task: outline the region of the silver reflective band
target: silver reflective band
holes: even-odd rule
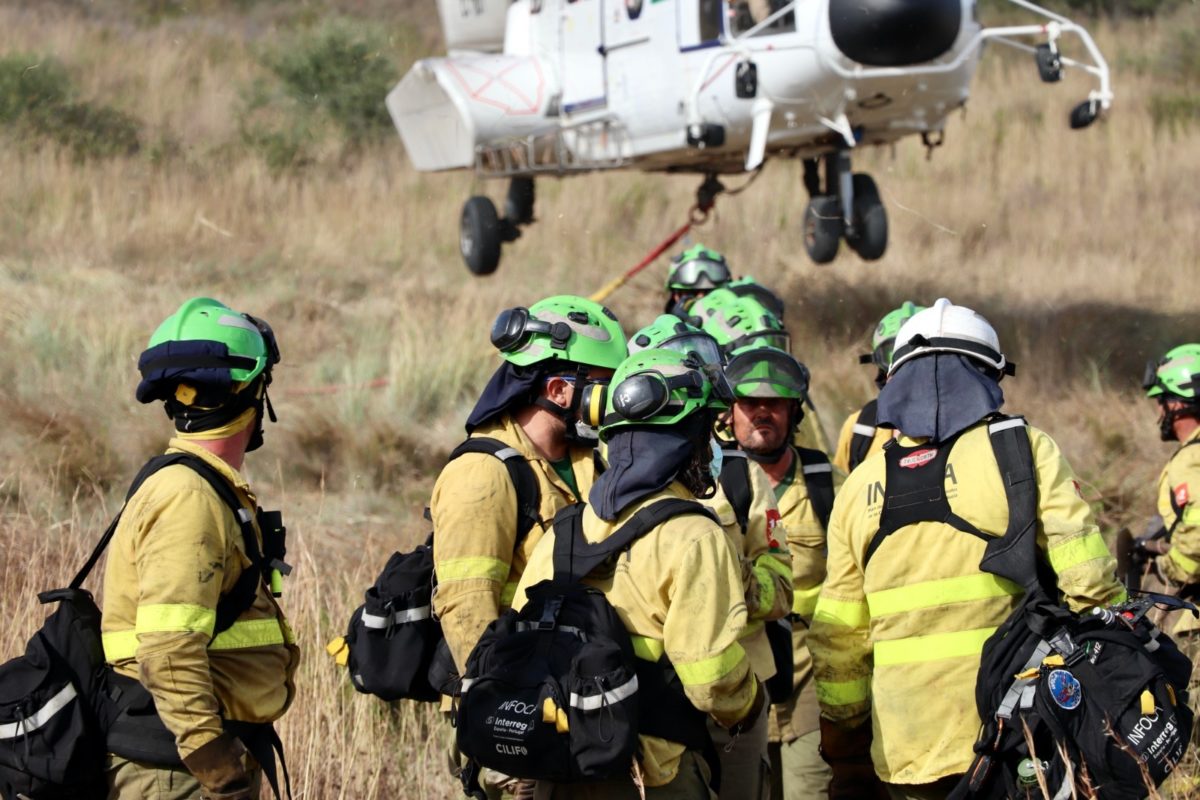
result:
[[[1022,418],[1014,418],[989,425],[989,432],[993,433],[1012,428],[1024,426],[1026,425],[1026,421]]]
[[[31,732],[47,724],[54,715],[65,707],[70,701],[76,697],[76,690],[72,684],[68,684],[41,708],[32,715],[16,722],[0,725],[0,739],[11,739],[19,737]]]
[[[460,694],[464,694],[468,691],[475,681],[477,679],[467,678],[462,678],[460,686]]]
[[[421,607],[410,609],[404,609],[394,612],[390,617],[370,614],[364,610],[361,619],[365,627],[373,629],[382,629],[388,626],[389,622],[393,624],[398,624],[417,621],[430,618],[431,608],[428,604]]]
[[[629,681],[622,685],[597,695],[581,696],[576,693],[571,693],[569,697],[569,706],[585,711],[591,711],[601,709],[605,704],[612,705],[620,702],[634,694],[638,688],[638,680],[635,674]]]
[[[822,463],[803,466],[803,474],[811,474],[832,473],[832,465],[828,463]]]
[[[875,436],[876,427],[858,423],[853,425],[853,433],[861,435],[871,437]]]
[[[494,456],[502,461],[513,457],[521,455],[519,451],[511,446],[497,451]]]
[[[745,451],[734,449],[728,449],[722,448],[723,458],[747,458]]]
[[[250,513],[247,509],[243,508],[239,508],[237,514],[240,521],[244,524],[250,522]]]

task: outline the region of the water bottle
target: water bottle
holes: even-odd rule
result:
[[[1018,764],[1017,771],[1017,782],[1020,787],[1027,789],[1038,786],[1037,770],[1037,766],[1031,758],[1025,758]]]

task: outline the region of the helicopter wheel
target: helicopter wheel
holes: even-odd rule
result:
[[[847,243],[863,260],[872,261],[880,259],[886,250],[888,239],[888,222],[885,210],[875,182],[868,174],[860,173],[853,175],[854,236],[847,238]]]
[[[463,207],[460,222],[460,251],[468,269],[475,275],[490,275],[497,269],[500,259],[503,239],[500,220],[494,203],[486,196],[473,196],[467,200]]]
[[[809,256],[815,263],[822,264],[830,263],[836,257],[843,231],[839,199],[832,195],[816,195],[811,198],[806,206],[804,218],[804,241],[806,250]]]

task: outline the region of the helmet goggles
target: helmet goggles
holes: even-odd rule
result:
[[[515,307],[501,312],[494,322],[490,335],[491,344],[502,352],[509,352],[519,349],[535,334],[542,334],[550,337],[552,347],[565,350],[573,331],[567,323],[559,321],[548,323],[533,318],[526,307]]]
[[[676,335],[656,345],[657,348],[670,350],[685,354],[694,354],[703,365],[711,365],[719,367],[723,361],[721,350],[715,339],[709,334],[697,331]]]
[[[708,289],[715,288],[731,281],[731,274],[728,267],[725,263],[699,258],[677,263],[670,277],[669,288],[678,289]]]

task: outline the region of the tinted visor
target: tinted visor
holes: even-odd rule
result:
[[[698,332],[677,335],[655,346],[660,349],[665,349],[685,354],[695,354],[702,365],[721,365],[723,360],[719,345],[713,337],[705,333]]]
[[[670,279],[671,288],[683,288],[696,289],[715,288],[723,285],[732,279],[728,268],[726,264],[700,259],[684,262],[676,268]]]
[[[266,321],[245,313],[241,315],[256,327],[263,339],[268,352],[268,365],[273,365],[279,363],[281,359],[281,355],[276,338],[271,327]]]
[[[729,353],[750,345],[758,346],[767,345],[790,353],[790,336],[786,331],[774,330],[764,330],[741,336],[723,347],[725,352]]]
[[[1150,390],[1159,384],[1157,372],[1161,362],[1152,360],[1147,362],[1142,382],[1142,388],[1146,390]]]
[[[774,392],[782,392],[802,398],[807,396],[810,378],[808,369],[789,353],[762,348],[740,354],[731,361],[725,372],[729,380],[742,396],[758,396],[755,391],[761,387],[768,387]]]

